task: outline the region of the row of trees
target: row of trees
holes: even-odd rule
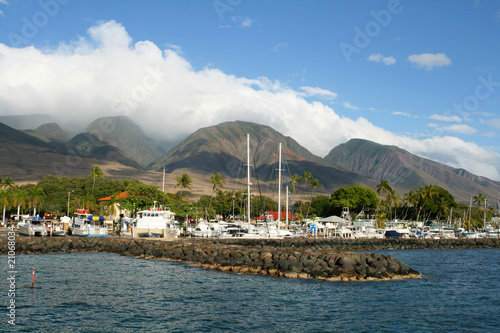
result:
[[[482,226],[485,220],[489,220],[497,214],[494,207],[484,209],[485,197],[480,193],[473,197],[471,202],[476,203],[475,207],[465,204],[457,204],[452,196],[446,189],[432,184],[409,192],[401,196],[391,186],[388,181],[384,180],[377,185],[376,192],[368,188],[356,185],[339,188],[330,196],[317,196],[312,200],[311,205],[316,213],[321,216],[340,215],[344,206],[349,208],[352,216],[362,215],[376,217],[379,222],[397,219],[428,222],[433,221],[448,221],[456,226],[460,225],[466,228]]]
[[[65,215],[79,208],[89,209],[96,214],[110,215],[116,202],[133,214],[137,211],[152,206],[155,201],[159,205],[167,206],[175,212],[177,216],[204,217],[214,217],[216,213],[225,217],[245,215],[247,210],[246,203],[247,191],[228,191],[224,189],[226,181],[220,173],[215,173],[210,179],[212,194],[191,203],[182,199],[192,187],[192,180],[186,173],[176,178],[175,188],[180,187],[180,191],[176,193],[164,193],[155,186],[146,185],[137,180],[114,180],[105,178],[101,169],[97,166],[91,170],[88,177],[58,177],[51,175],[44,176],[36,185],[31,184],[16,186],[9,177],[0,178],[0,204],[5,212],[11,214],[20,213],[48,212],[58,215]],[[375,216],[381,222],[394,219],[424,221],[433,220],[460,219],[465,226],[481,225],[484,218],[489,220],[495,213],[494,208],[484,210],[485,197],[480,193],[473,198],[477,206],[472,208],[465,204],[457,204],[451,194],[443,188],[432,185],[413,190],[401,196],[391,186],[388,181],[381,181],[375,191],[359,185],[346,186],[338,189],[329,196],[321,195],[314,197],[314,190],[322,185],[307,171],[302,176],[294,175],[290,178],[290,193],[297,193],[297,186],[304,181],[303,189],[311,188],[311,200],[299,200],[294,202],[292,209],[296,217],[303,218],[320,216],[341,215],[343,207],[349,207],[353,216],[360,214]],[[266,211],[277,211],[277,202],[262,195],[251,200],[250,214],[254,217],[261,215]],[[111,195],[110,200],[102,201],[96,200]],[[127,192],[126,196],[116,196],[122,192]]]

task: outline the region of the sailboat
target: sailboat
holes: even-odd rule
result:
[[[247,201],[247,224],[246,229],[242,230],[238,233],[234,233],[235,237],[250,238],[288,238],[293,236],[293,234],[287,230],[280,230],[281,214],[281,181],[282,143],[279,144],[279,171],[278,202],[278,217],[276,222],[274,219],[265,218],[265,225],[258,226],[250,224],[251,218],[250,219],[251,190],[250,155],[250,137],[247,133],[247,194],[248,192]]]

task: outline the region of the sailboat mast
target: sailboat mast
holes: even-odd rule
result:
[[[165,166],[163,169],[163,174],[162,189],[163,194],[165,191]]]
[[[282,145],[283,144],[279,143],[279,165],[278,163],[279,171],[278,175],[279,173],[278,179],[279,177],[278,192],[278,204],[277,227],[278,233],[279,235],[281,216],[281,167],[282,169],[281,162]]]
[[[470,198],[469,213],[469,230],[471,226],[471,213],[472,207],[471,209],[472,205],[472,197]]]
[[[247,134],[247,208],[247,213],[248,231],[250,228],[250,188],[251,184],[250,181],[250,138],[248,132]]]
[[[487,200],[485,197],[484,204],[484,215],[483,226],[483,230],[485,229],[486,225],[486,212],[487,204]]]

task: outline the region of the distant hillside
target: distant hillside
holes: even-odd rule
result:
[[[82,133],[77,135],[68,141],[68,145],[74,148],[78,155],[101,160],[115,161],[127,166],[130,166],[137,169],[143,169],[137,162],[125,156],[124,155],[119,148],[113,146],[106,142],[100,140],[92,134],[88,133]]]
[[[15,129],[21,130],[28,129],[35,129],[43,124],[55,122],[55,120],[52,116],[40,114],[33,114],[31,115],[20,115],[4,116],[0,116],[0,122],[6,125]]]
[[[388,180],[391,184],[407,190],[414,189],[432,184],[445,188],[454,195],[457,200],[468,202],[471,196],[481,193],[488,197],[496,198],[500,190],[500,182],[493,181],[483,177],[476,176],[462,169],[457,169],[414,155],[403,149],[393,146],[388,146],[361,139],[353,139],[348,142],[340,145],[331,150],[324,159],[346,169],[377,180]]]
[[[67,142],[69,139],[68,135],[65,132],[58,124],[54,123],[49,123],[41,125],[34,130],[34,132],[39,134],[48,139],[51,141],[60,142]]]
[[[142,130],[133,122],[129,118],[122,116],[117,117],[106,117],[97,119],[87,127],[86,131],[94,135],[100,140],[104,141],[120,149],[123,154],[128,158],[135,161],[141,165],[146,166],[156,159],[161,156],[164,152],[153,140],[146,136]]]
[[[60,146],[54,145],[44,141],[34,136],[15,129],[4,124],[0,122],[0,143],[4,144],[8,143],[15,144],[22,144],[34,146],[43,149],[54,151],[60,150],[61,148]]]
[[[376,182],[352,172],[348,172],[338,169],[334,165],[311,153],[291,138],[282,135],[270,127],[246,122],[237,121],[224,123],[214,126],[200,129],[188,137],[185,141],[151,164],[150,168],[158,171],[165,167],[166,172],[172,172],[177,169],[188,169],[194,172],[212,175],[216,172],[220,172],[223,176],[233,178],[246,176],[246,151],[247,132],[250,134],[250,140],[251,162],[261,180],[268,180],[274,173],[276,177],[276,164],[278,160],[278,146],[281,141],[290,173],[302,175],[305,171],[311,172],[314,178],[318,179],[323,186],[319,191],[330,191],[342,186],[357,184],[374,187]]]
[[[9,176],[16,182],[37,182],[43,175],[52,174],[59,176],[87,176],[93,166],[98,165],[104,170],[107,175],[119,178],[139,178],[144,177],[150,179],[152,174],[141,171],[140,166],[135,162],[125,158],[117,148],[101,142],[89,150],[82,149],[88,139],[84,136],[76,137],[72,144],[81,144],[82,150],[75,149],[72,145],[43,141],[32,135],[0,123],[0,176],[4,177]],[[95,138],[91,142],[95,143],[100,141]]]

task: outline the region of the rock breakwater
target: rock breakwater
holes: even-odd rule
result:
[[[238,273],[267,275],[294,278],[313,278],[333,281],[382,280],[409,278],[419,278],[420,274],[392,256],[373,253],[358,253],[341,251],[321,242],[310,243],[306,240],[290,242],[275,240],[256,240],[239,242],[207,239],[177,239],[168,241],[151,239],[129,239],[109,237],[104,238],[54,237],[35,238],[31,237],[16,237],[16,254],[66,252],[98,251],[125,254],[150,259],[180,261],[205,268]],[[3,236],[0,240],[0,249],[3,254],[8,253],[8,241]]]

